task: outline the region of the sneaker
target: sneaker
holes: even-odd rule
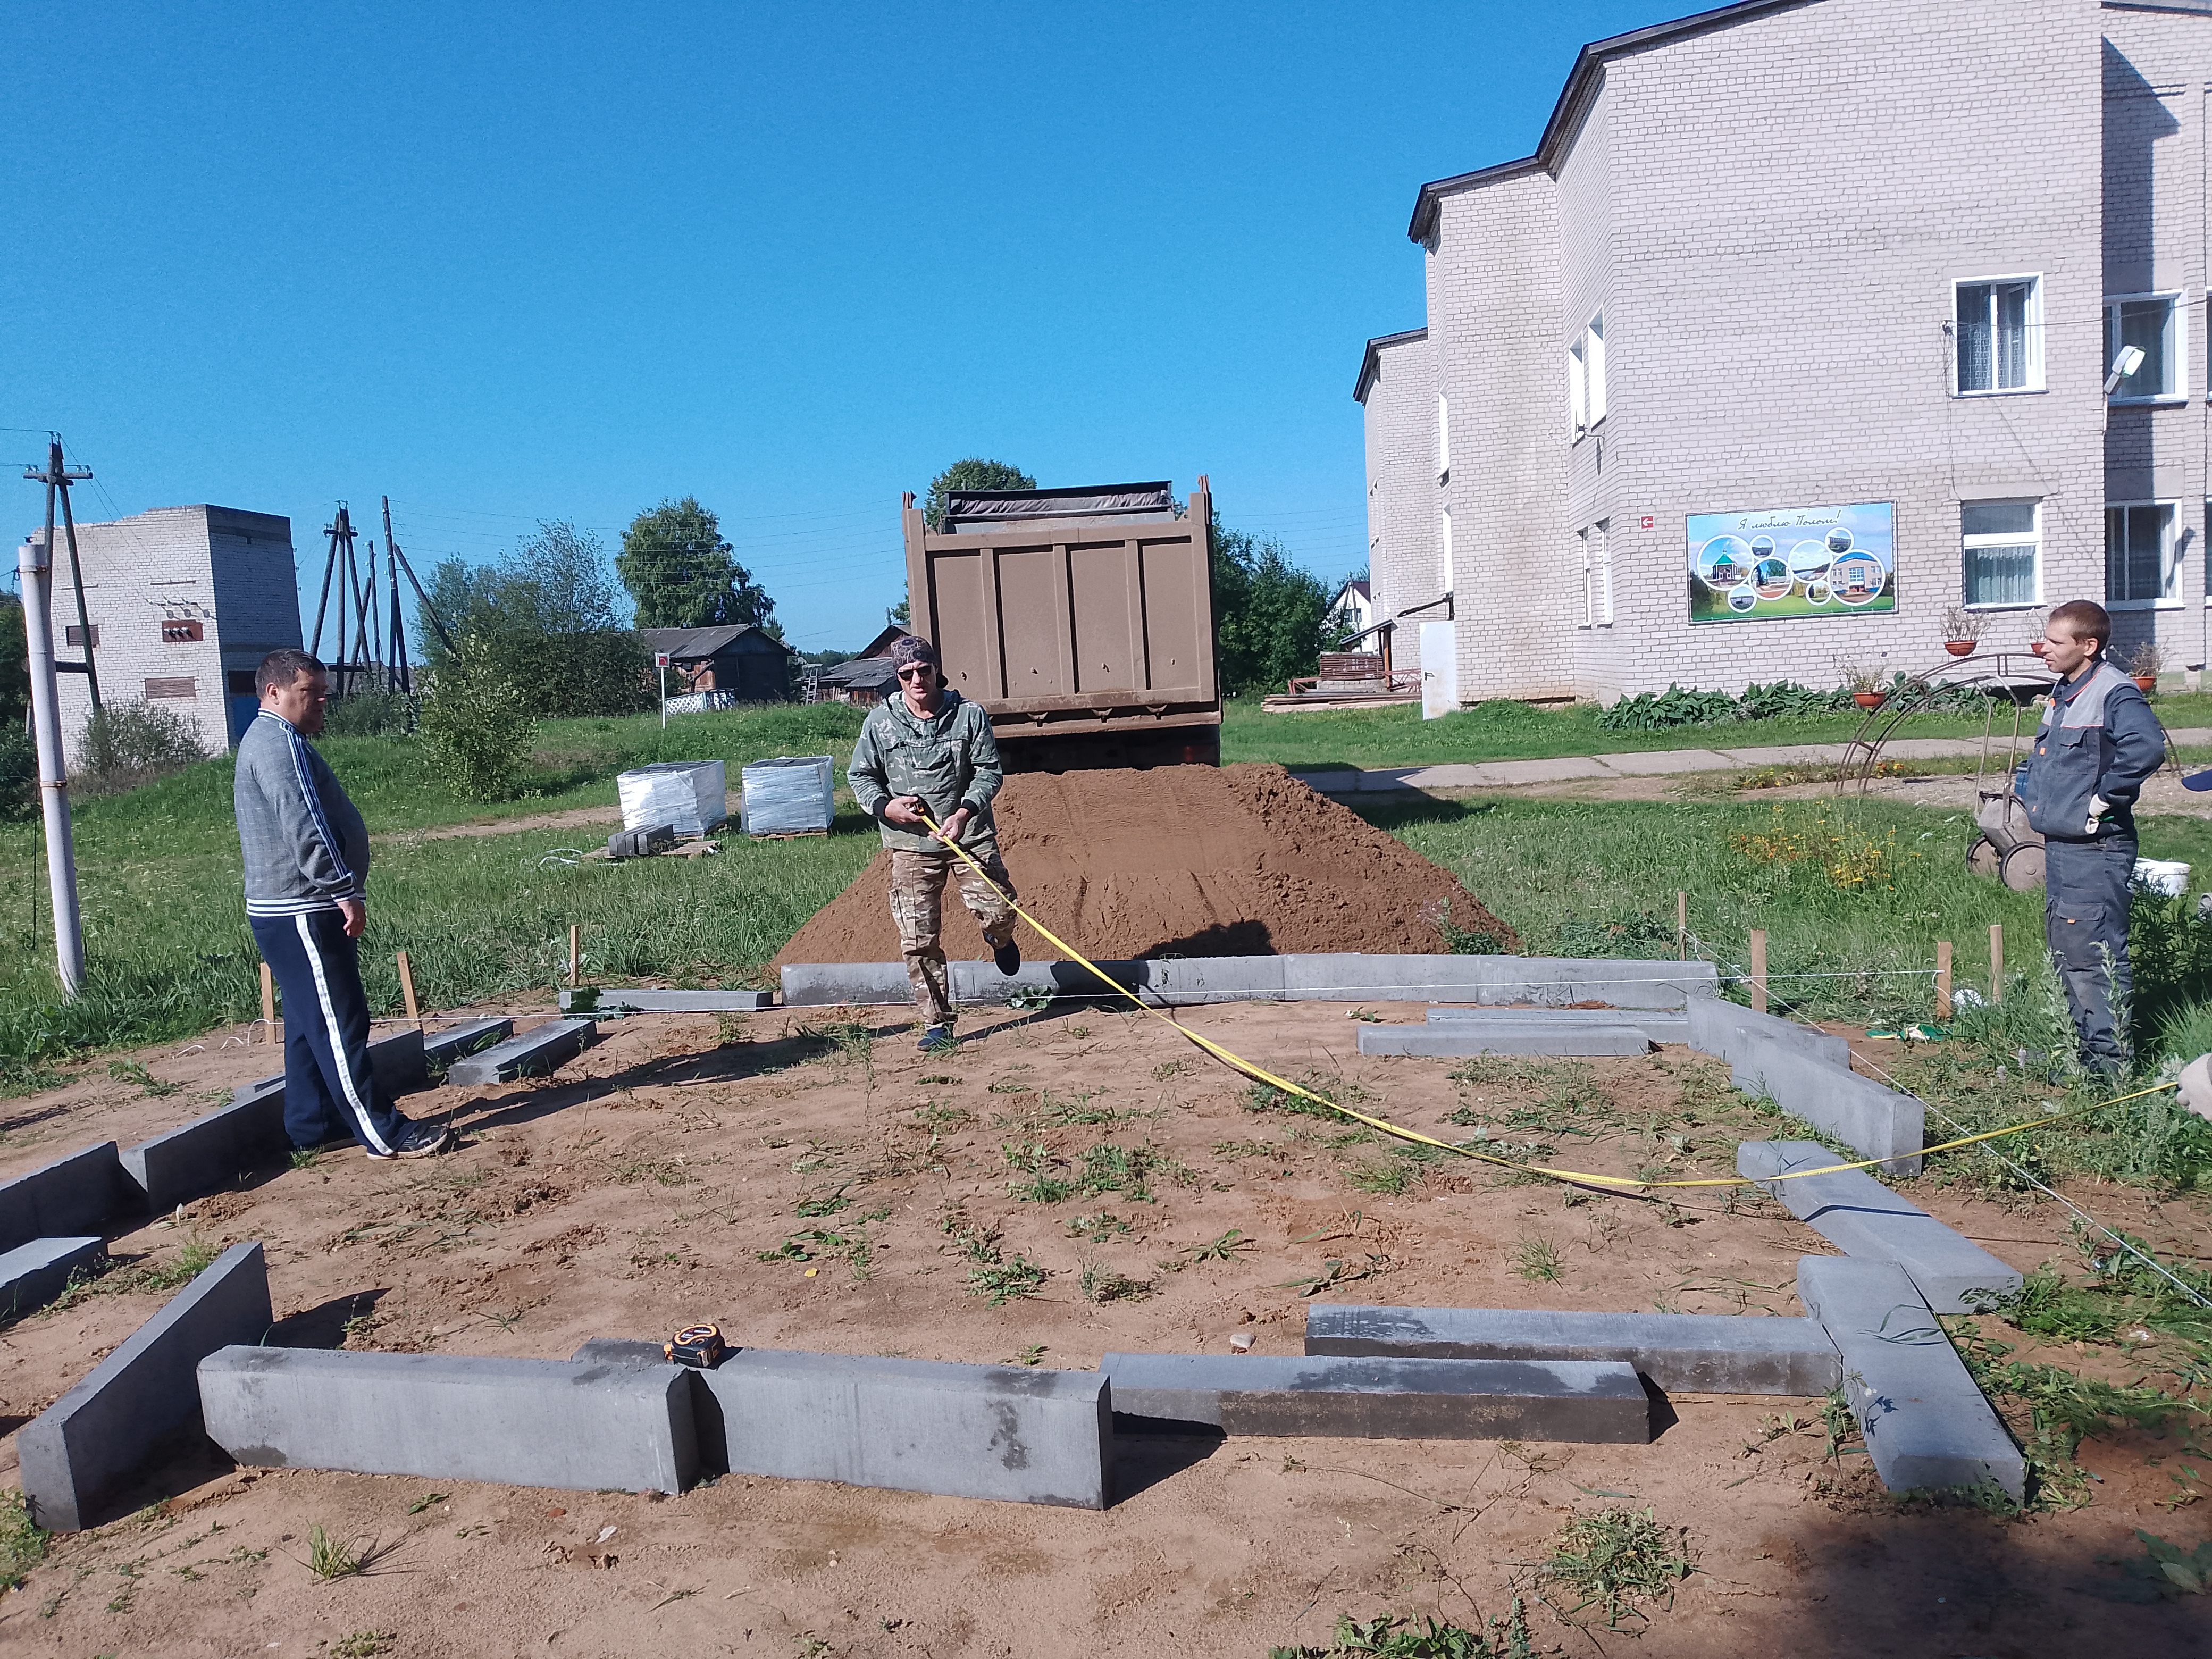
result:
[[[368,1155],[373,1158],[418,1158],[432,1156],[447,1150],[453,1139],[448,1126],[409,1121],[392,1140],[391,1152],[380,1153],[371,1151]]]
[[[917,1046],[920,1052],[928,1054],[954,1041],[953,1029],[950,1022],[927,1026],[921,1035]]]
[[[1022,957],[1018,944],[1011,939],[994,948],[994,961],[1000,975],[1011,977],[1018,972],[1022,965]]]

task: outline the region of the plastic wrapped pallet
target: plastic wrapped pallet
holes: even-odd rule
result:
[[[634,830],[667,825],[680,836],[698,836],[726,817],[725,763],[715,760],[693,763],[659,762],[617,775],[618,796],[625,830]]]
[[[833,819],[834,757],[825,756],[768,759],[743,767],[741,775],[744,829],[755,836],[828,830]]]

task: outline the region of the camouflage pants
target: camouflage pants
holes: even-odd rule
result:
[[[889,904],[896,924],[919,1016],[928,1024],[950,1023],[953,1017],[945,957],[940,943],[943,894],[949,877],[956,883],[961,900],[980,921],[984,939],[994,949],[1012,938],[1015,917],[1009,905],[969,864],[951,854],[892,850]],[[1015,890],[995,849],[980,860],[992,881],[1010,897]]]

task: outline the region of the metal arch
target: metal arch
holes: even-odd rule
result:
[[[1971,687],[2009,692],[2027,686],[2046,691],[2057,678],[2032,653],[1999,653],[1989,657],[1948,658],[1927,672],[1903,676],[1904,686],[1867,713],[1837,764],[1836,787],[1838,794],[1864,793],[1877,775],[1885,747],[1903,721],[1929,708],[1938,693]],[[1997,703],[1993,696],[1985,714],[1981,768],[1987,769]],[[2016,717],[2012,739],[2016,750],[2019,722]],[[2011,699],[2017,709],[2023,701],[2015,695]]]

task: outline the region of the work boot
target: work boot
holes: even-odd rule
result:
[[[1011,977],[1018,972],[1022,965],[1022,957],[1018,944],[1010,937],[1006,941],[994,947],[994,961],[1000,975]]]
[[[449,1147],[453,1139],[450,1128],[445,1125],[409,1121],[392,1140],[390,1151],[386,1152],[368,1152],[371,1158],[422,1158],[442,1152]]]
[[[917,1044],[919,1051],[924,1054],[929,1054],[944,1046],[950,1045],[954,1040],[953,1028],[950,1021],[928,1025],[921,1033]]]

